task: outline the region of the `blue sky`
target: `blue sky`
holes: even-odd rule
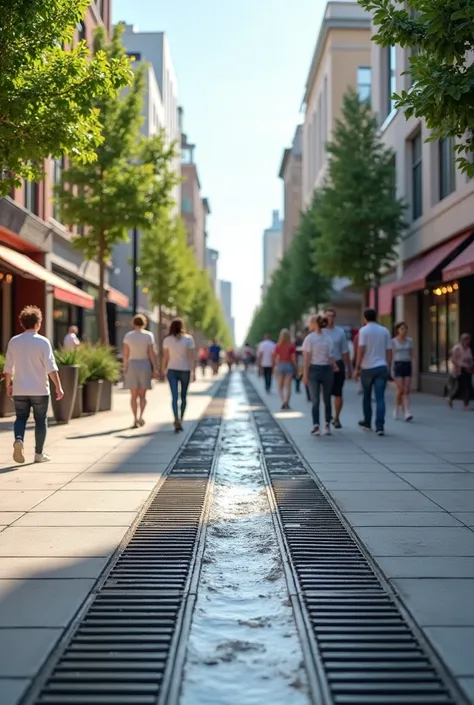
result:
[[[168,36],[179,86],[179,100],[184,109],[184,128],[190,140],[198,146],[195,154],[204,196],[209,197],[212,213],[209,222],[209,245],[220,252],[219,277],[233,282],[233,311],[236,322],[236,342],[242,343],[255,307],[259,303],[262,278],[262,232],[270,225],[272,209],[283,209],[282,184],[278,176],[283,149],[290,145],[296,125],[301,120],[299,112],[306,79],[326,0],[141,0],[112,0],[114,22],[122,20],[135,25],[142,31],[165,31]]]

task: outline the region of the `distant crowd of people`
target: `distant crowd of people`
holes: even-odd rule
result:
[[[146,397],[154,379],[169,382],[175,433],[182,432],[189,384],[195,380],[195,369],[198,362],[204,377],[209,366],[216,376],[224,359],[230,372],[238,364],[247,372],[256,365],[267,392],[271,391],[273,376],[276,375],[282,410],[289,410],[293,380],[298,394],[302,383],[312,407],[312,435],[331,434],[331,425],[340,430],[344,383],[351,377],[361,382],[363,419],[358,424],[365,430],[372,430],[372,394],[375,398],[375,431],[380,436],[384,436],[386,411],[385,396],[387,381],[394,379],[396,387],[393,416],[397,419],[401,416],[409,423],[413,418],[410,402],[413,352],[413,345],[405,321],[396,324],[394,337],[378,322],[374,308],[367,308],[364,313],[364,324],[353,338],[353,355],[351,359],[348,337],[345,330],[335,324],[337,314],[333,308],[311,318],[309,330],[292,340],[289,330],[283,329],[276,344],[267,334],[255,350],[248,342],[238,354],[232,348],[224,352],[216,339],[196,353],[194,337],[186,333],[182,318],[173,319],[163,343],[163,354],[159,365],[154,335],[146,329],[147,319],[141,314],[134,316],[131,330],[125,335],[122,348],[124,388],[130,391],[134,429],[145,425]],[[19,319],[23,332],[11,339],[8,345],[3,376],[7,394],[13,398],[15,409],[13,457],[16,463],[25,463],[24,438],[28,419],[32,410],[35,423],[35,444],[34,461],[40,463],[50,461],[50,456],[44,451],[51,380],[58,402],[65,396],[50,340],[39,334],[42,323],[42,312],[37,306],[27,306],[21,311]],[[472,396],[472,378],[474,366],[470,334],[464,333],[451,351],[448,402],[452,408],[455,399],[460,398],[467,410]],[[64,340],[64,348],[73,350],[80,345],[77,327],[71,326]],[[320,416],[321,399],[323,403],[324,425]]]

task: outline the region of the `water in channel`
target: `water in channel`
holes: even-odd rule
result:
[[[180,705],[235,705],[260,705],[265,702],[275,705],[306,705],[310,702],[300,645],[288,597],[288,593],[258,454],[258,443],[248,410],[246,395],[239,375],[234,374],[230,384],[209,519],[204,560],[189,641]]]

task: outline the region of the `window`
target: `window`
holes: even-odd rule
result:
[[[77,23],[76,29],[78,34],[78,41],[86,41],[87,37],[86,34],[86,28],[84,23],[82,20]]]
[[[439,141],[439,199],[442,200],[455,190],[455,159],[453,138],[445,138]]]
[[[39,213],[38,185],[36,182],[24,180],[24,205],[28,210],[36,215],[40,214]]]
[[[186,198],[182,200],[182,211],[185,213],[192,213],[193,211],[193,205],[191,199],[186,199]]]
[[[96,0],[95,4],[97,9],[98,13],[102,20],[104,20],[104,0]]]
[[[459,318],[459,285],[455,283],[450,283],[425,292],[423,312],[424,318],[424,338],[427,342],[423,357],[423,372],[447,374],[450,351],[454,345],[458,342],[460,333]]]
[[[367,101],[370,105],[371,89],[371,67],[359,67],[357,71],[357,91],[359,95],[361,102]]]
[[[413,220],[417,220],[422,214],[422,140],[421,131],[420,129],[414,138],[413,138],[411,143],[412,159],[412,214]]]
[[[392,97],[396,90],[396,46],[390,45],[392,46],[387,47],[387,100],[388,98],[387,107],[387,115],[390,115],[395,109],[395,101]]]

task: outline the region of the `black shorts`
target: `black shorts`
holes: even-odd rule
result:
[[[334,378],[331,395],[335,397],[342,397],[342,392],[345,380],[345,365],[343,360],[337,361],[338,371],[334,373]]]
[[[411,361],[398,361],[394,363],[394,378],[408,378],[412,377],[412,365]]]

